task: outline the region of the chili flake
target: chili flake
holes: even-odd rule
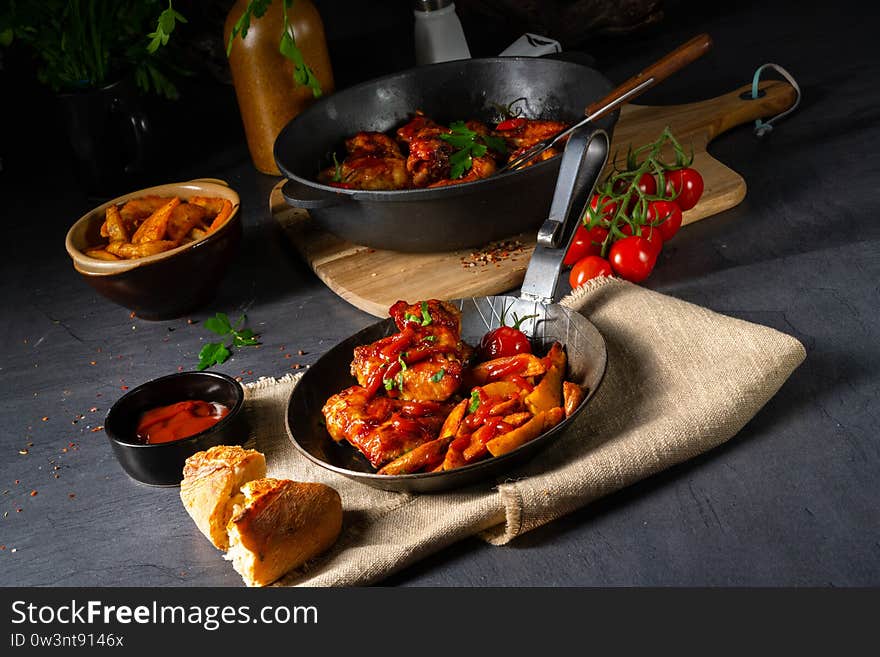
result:
[[[494,263],[496,264],[515,255],[524,253],[525,247],[522,241],[518,240],[505,240],[497,242],[493,242],[482,249],[473,252],[468,256],[461,258],[461,263],[463,267],[468,268],[478,266],[483,266]]]

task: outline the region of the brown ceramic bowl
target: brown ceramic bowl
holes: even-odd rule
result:
[[[67,233],[65,245],[75,268],[97,292],[114,302],[132,310],[143,319],[156,320],[180,317],[206,303],[211,299],[236,252],[242,235],[239,195],[222,180],[203,179],[186,182],[165,184],[136,191],[113,199],[95,208],[75,222]],[[86,256],[85,250],[106,242],[100,235],[100,228],[104,220],[107,206],[148,195],[177,196],[185,200],[194,196],[220,197],[230,200],[233,205],[232,214],[225,224],[204,238],[156,255],[131,260],[105,261]]]

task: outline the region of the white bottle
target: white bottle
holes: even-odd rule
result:
[[[453,60],[470,58],[470,53],[460,21],[455,11],[455,6],[453,0],[413,0],[415,20],[415,47],[416,63],[420,65]]]

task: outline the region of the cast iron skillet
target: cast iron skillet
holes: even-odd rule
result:
[[[324,425],[321,409],[330,396],[356,383],[349,370],[355,346],[369,343],[397,332],[393,320],[387,319],[368,327],[334,347],[309,368],[291,394],[287,415],[287,429],[294,446],[306,457],[322,467],[370,486],[393,491],[434,492],[493,479],[512,466],[530,457],[565,430],[592,397],[602,380],[607,358],[604,340],[598,330],[582,315],[552,302],[561,265],[582,211],[607,160],[609,139],[605,131],[587,126],[573,133],[565,148],[549,217],[539,231],[538,242],[528,268],[520,297],[499,296],[461,299],[454,302],[462,311],[462,338],[474,346],[487,330],[499,326],[501,315],[536,316],[521,327],[529,336],[537,353],[545,353],[554,340],[565,345],[568,358],[567,379],[575,382],[585,390],[585,397],[576,412],[549,431],[511,452],[448,471],[397,475],[379,475],[349,443],[334,443]]]
[[[277,137],[273,151],[280,171],[289,179],[282,192],[291,206],[308,209],[312,219],[323,228],[351,242],[376,248],[410,252],[446,251],[484,244],[496,239],[537,229],[548,213],[561,158],[557,157],[527,168],[472,182],[440,188],[391,191],[342,190],[316,182],[317,172],[331,164],[334,149],[340,159],[345,155],[344,140],[361,130],[389,132],[406,123],[418,108],[441,123],[474,118],[489,121],[497,111],[493,104],[507,104],[524,97],[516,106],[528,117],[574,122],[584,117],[584,108],[606,95],[613,86],[604,76],[589,67],[565,61],[530,58],[486,58],[455,61],[411,69],[352,87],[326,97],[292,120]],[[617,113],[597,121],[596,126],[611,134]]]

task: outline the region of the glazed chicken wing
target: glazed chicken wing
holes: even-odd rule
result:
[[[452,396],[460,388],[464,364],[472,351],[460,339],[460,311],[446,302],[432,300],[412,305],[400,300],[389,311],[400,332],[372,343],[355,348],[351,371],[361,386],[374,393],[383,388],[401,399],[443,401]]]
[[[385,134],[377,132],[360,132],[346,140],[347,157],[339,165],[327,168],[319,176],[319,181],[335,186],[368,190],[388,190],[403,189],[409,186],[409,178],[406,167],[406,162],[396,142]]]
[[[567,124],[556,121],[529,119],[525,119],[523,123],[514,129],[497,132],[497,136],[504,138],[510,147],[511,153],[509,158],[510,162],[539,142],[555,135],[567,128]],[[563,143],[546,150],[537,157],[529,161],[529,165],[548,159],[560,153]]]
[[[374,467],[378,468],[417,447],[436,438],[445,419],[451,409],[451,405],[432,402],[410,402],[393,399],[383,396],[371,396],[362,386],[353,386],[329,398],[322,410],[330,436],[337,441],[346,440],[360,451]]]

